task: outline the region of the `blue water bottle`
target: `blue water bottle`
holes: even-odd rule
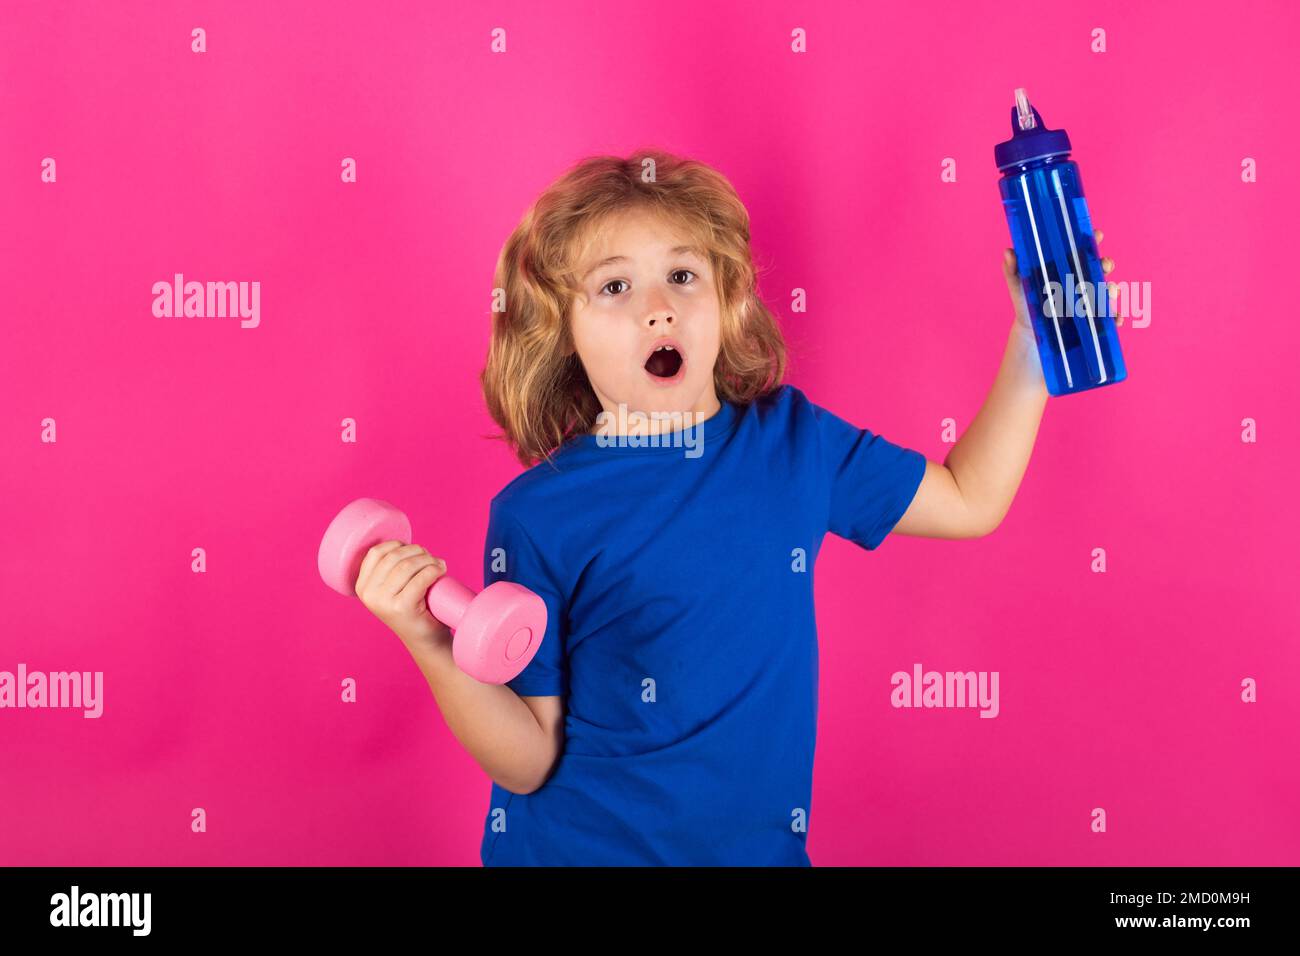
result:
[[[1029,104],[1024,88],[1015,90],[1016,106],[1011,109],[1012,138],[995,146],[995,161],[1002,175],[999,186],[1017,260],[1018,270],[1049,394],[1059,396],[1121,382],[1127,375],[1077,164],[1068,158],[1072,147],[1065,131],[1046,129],[1037,110]]]

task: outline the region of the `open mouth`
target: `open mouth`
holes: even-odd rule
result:
[[[676,379],[682,371],[684,361],[682,353],[675,344],[664,343],[659,345],[652,351],[644,364],[646,371],[655,379],[666,382]]]

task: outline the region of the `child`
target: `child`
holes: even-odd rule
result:
[[[480,852],[484,865],[811,865],[806,850],[817,714],[818,656],[812,568],[827,530],[874,551],[890,533],[966,539],[988,533],[1002,520],[1023,474],[1047,396],[1010,249],[1003,266],[1018,311],[999,376],[983,408],[943,465],[839,418],[782,381],[786,355],[777,322],[757,296],[747,212],[724,176],[705,165],[651,150],[627,158],[599,157],[580,163],[544,192],[505,244],[495,274],[505,307],[495,313],[483,385],[488,408],[526,469],[491,500],[483,582],[514,580],[542,596],[548,608],[548,627],[536,656],[508,686],[483,685],[454,669],[446,629],[429,617],[419,598],[445,567],[418,545],[377,545],[361,568],[374,596],[421,665],[450,728],[494,780]]]

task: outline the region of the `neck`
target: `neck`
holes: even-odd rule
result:
[[[610,436],[619,435],[650,435],[665,434],[698,426],[718,413],[722,406],[715,394],[709,393],[692,410],[641,412],[601,399],[603,411],[590,430],[590,434]]]

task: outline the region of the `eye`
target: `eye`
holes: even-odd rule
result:
[[[686,285],[694,281],[697,277],[696,273],[688,269],[676,269],[671,272],[670,276],[686,275],[692,278],[681,282],[675,282],[674,284]],[[626,281],[621,279],[615,279],[605,284],[601,290],[601,295],[617,296],[621,292],[612,292],[608,291],[612,285],[620,284],[626,286]]]

